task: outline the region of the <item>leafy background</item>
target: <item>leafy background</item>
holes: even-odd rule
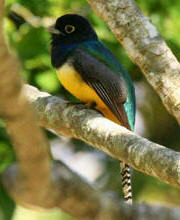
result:
[[[37,0],[6,0],[6,17],[4,25],[5,35],[11,51],[18,56],[22,66],[21,74],[26,82],[54,95],[62,96],[66,99],[73,100],[73,97],[65,91],[58,81],[56,75],[55,70],[51,68],[50,57],[50,35],[44,27],[35,27],[24,21],[23,17],[19,17],[11,12],[12,7],[20,5],[29,10],[35,16],[42,19],[49,18],[56,18],[68,12],[78,13],[88,18],[97,32],[99,37],[111,50],[132,77],[136,89],[137,105],[136,132],[153,141],[178,151],[180,143],[180,129],[176,122],[167,112],[162,105],[159,98],[147,83],[139,69],[130,60],[121,46],[108,29],[104,22],[97,17],[85,0]],[[53,154],[55,158],[60,158],[74,169],[78,169],[89,181],[94,183],[99,188],[122,197],[120,176],[119,171],[119,162],[77,140],[70,140],[63,137],[59,139],[54,135],[46,131],[52,147]],[[152,0],[147,1],[141,0],[135,0],[146,16],[150,18],[153,23],[158,29],[163,37],[178,59],[180,56],[180,40],[179,36],[180,26],[180,0],[174,0],[172,5],[171,1],[158,0],[160,1]],[[166,184],[154,178],[133,170],[133,193],[136,202],[143,202],[166,205],[176,206],[180,205],[180,190]],[[4,171],[8,165],[16,160],[6,129],[5,124],[0,119],[0,174]],[[5,220],[9,220],[14,208],[14,204],[7,194],[0,181],[0,219],[2,215]],[[62,219],[66,219],[65,215]]]

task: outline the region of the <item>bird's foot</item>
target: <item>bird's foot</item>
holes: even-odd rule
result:
[[[86,105],[86,106],[91,109],[95,109],[97,105],[97,103],[95,102],[89,102],[84,104]]]

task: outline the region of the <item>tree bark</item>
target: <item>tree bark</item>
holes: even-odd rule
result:
[[[21,198],[19,202],[31,203],[38,206],[43,204],[46,207],[53,206],[55,198],[55,189],[52,182],[50,174],[50,161],[48,145],[43,133],[42,132],[36,122],[36,118],[32,111],[31,107],[27,101],[22,91],[22,81],[19,74],[19,66],[17,60],[10,55],[5,43],[2,31],[2,27],[4,8],[4,1],[0,0],[0,60],[1,64],[0,69],[0,115],[6,124],[8,131],[13,143],[16,154],[20,167],[17,177],[17,181],[13,184],[17,184],[23,198]],[[52,197],[49,196],[50,193]]]
[[[144,204],[137,204],[129,205],[108,194],[103,193],[97,190],[86,182],[85,180],[81,179],[78,175],[74,173],[66,166],[59,162],[52,166],[52,175],[56,181],[55,181],[59,190],[59,199],[57,202],[55,207],[61,208],[68,213],[78,219],[87,220],[117,220],[121,219],[126,220],[145,220],[143,219],[154,220],[156,219],[161,220],[180,220],[180,210],[175,208],[170,208],[159,206],[152,206]],[[14,165],[8,169],[4,175],[4,178],[6,178],[6,186],[9,185],[9,191],[15,196],[19,196],[14,194],[13,183],[16,178],[16,174],[18,171],[18,166]],[[30,215],[32,214],[29,206],[26,210]],[[37,207],[32,206],[31,209],[36,211],[38,211]],[[41,213],[43,210],[41,208]],[[51,209],[48,210],[51,211]]]
[[[105,21],[111,30],[124,47],[128,55],[134,63],[138,65],[148,81],[153,87],[161,99],[166,108],[177,120],[180,124],[180,65],[176,58],[171,51],[167,45],[161,37],[156,28],[150,21],[147,17],[144,16],[136,4],[134,0],[87,0],[92,7],[95,12]]]
[[[33,106],[38,116],[39,124],[45,128],[54,130],[58,134],[62,134],[66,136],[77,138],[82,140],[94,147],[98,148],[111,156],[126,163],[135,169],[147,174],[158,178],[174,186],[179,187],[180,185],[180,153],[159,145],[139,136],[123,127],[118,125],[107,119],[95,111],[87,108],[82,105],[76,105],[66,102],[59,98],[51,96],[47,93],[41,92],[37,89],[31,86],[26,85],[24,90],[29,101]]]

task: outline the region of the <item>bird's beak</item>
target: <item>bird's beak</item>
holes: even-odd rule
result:
[[[48,32],[52,34],[62,35],[66,35],[65,34],[61,32],[57,29],[56,29],[54,25],[48,27]]]

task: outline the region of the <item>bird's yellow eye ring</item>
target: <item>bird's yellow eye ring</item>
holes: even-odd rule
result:
[[[65,32],[69,34],[75,31],[75,27],[72,25],[66,25],[65,28]]]

